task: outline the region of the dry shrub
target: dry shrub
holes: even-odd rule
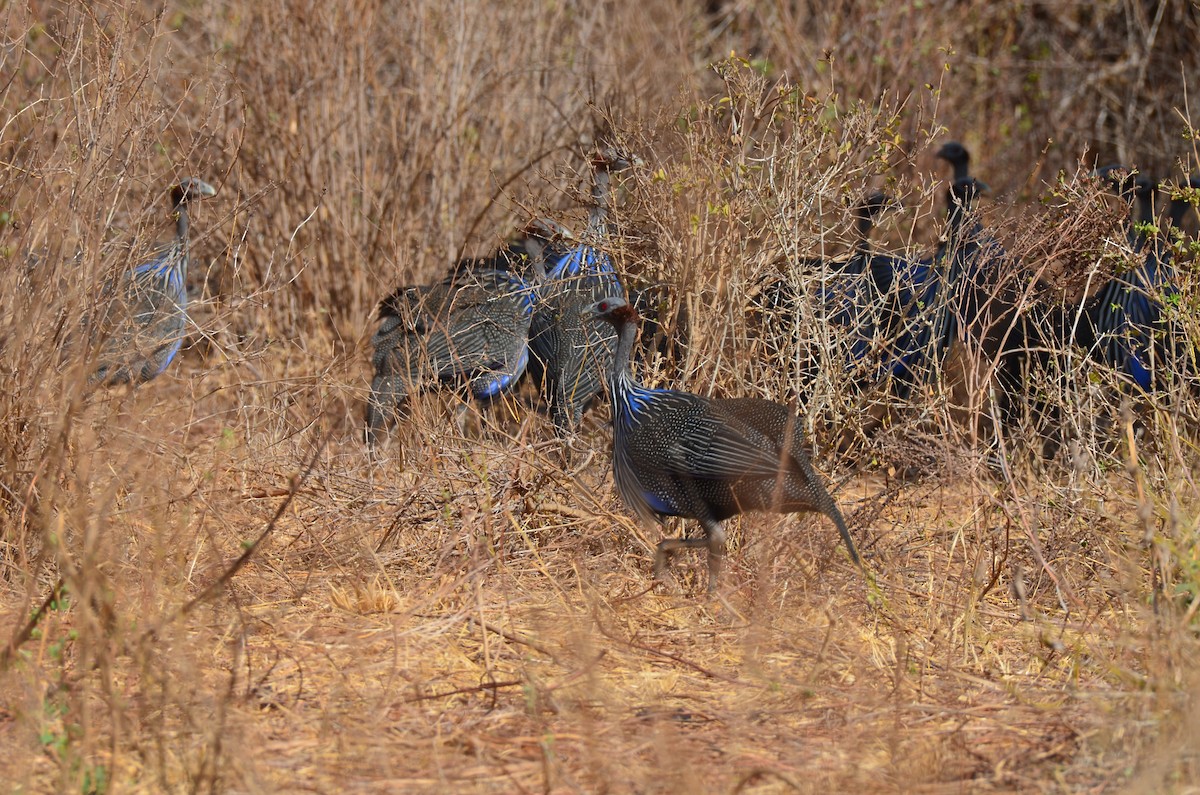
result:
[[[1193,43],[1200,32],[1200,12],[1193,3],[1118,0],[1084,3],[1062,0],[995,4],[938,0],[922,3],[881,3],[870,0],[840,0],[782,5],[765,3],[714,3],[714,50],[753,53],[803,86],[837,84],[848,101],[893,96],[911,106],[901,128],[906,140],[919,142],[930,120],[913,107],[925,85],[937,88],[936,120],[972,149],[979,171],[998,192],[1027,199],[1040,193],[1039,180],[1063,170],[1071,172],[1082,151],[1093,151],[1099,163],[1123,162],[1163,175],[1192,158],[1191,144],[1180,138],[1181,116],[1189,113],[1187,75],[1197,62]]]
[[[1162,170],[1187,155],[1173,109],[1187,115],[1173,67],[1194,49],[1195,9],[1176,3],[1039,4],[1027,10],[988,3],[826,5],[617,3],[516,6],[426,2],[149,4],[114,1],[6,5],[1,53],[0,288],[0,608],[9,644],[0,667],[0,737],[10,786],[30,791],[276,791],[298,788],[653,791],[793,788],[1082,788],[1112,781],[1160,748],[1174,756],[1145,766],[1150,785],[1188,774],[1184,743],[1194,684],[1185,673],[1195,650],[1195,370],[1181,372],[1161,394],[1133,399],[1117,375],[1058,349],[1035,380],[1059,411],[1065,453],[1049,464],[1031,454],[997,482],[981,466],[989,440],[965,433],[946,382],[917,397],[872,435],[869,412],[888,396],[859,386],[812,286],[831,276],[805,259],[845,255],[852,204],[877,187],[903,202],[878,234],[878,247],[914,258],[931,252],[943,223],[942,188],[927,151],[950,127],[976,151],[978,173],[1003,197],[1036,193],[1048,172],[1074,173],[1086,137],[1104,156]],[[695,561],[681,556],[672,590],[651,590],[647,562],[659,531],[636,526],[611,491],[602,410],[586,423],[570,467],[527,392],[459,427],[454,396],[421,396],[381,461],[371,466],[359,441],[372,304],[397,283],[430,280],[463,253],[483,253],[533,215],[550,214],[580,229],[586,153],[602,137],[613,137],[647,161],[622,179],[613,254],[623,272],[669,286],[667,323],[689,330],[685,357],[650,361],[645,379],[711,393],[800,398],[822,467],[834,472],[879,586],[867,592],[824,522],[757,515],[734,524],[726,607],[701,601]],[[90,352],[79,322],[165,232],[167,186],[194,174],[222,189],[193,213],[193,331],[180,362],[144,388],[87,391]],[[1073,176],[1054,183],[1047,207],[988,213],[989,226],[1010,250],[1024,313],[1115,267],[1120,209]],[[783,278],[798,308],[767,331],[749,310],[763,277]],[[920,456],[942,466],[920,484],[896,485],[870,472],[873,461]],[[1182,340],[1199,342],[1196,282],[1188,270],[1169,304]],[[1034,450],[1046,420],[1030,408],[1010,442]],[[984,414],[982,378],[964,405]],[[855,442],[836,460],[832,448],[844,432]]]
[[[876,185],[898,154],[895,144],[896,112],[860,104],[844,110],[834,92],[809,93],[785,80],[768,80],[742,59],[731,59],[715,68],[725,87],[717,101],[687,104],[661,128],[634,135],[629,144],[635,151],[650,152],[654,167],[636,171],[629,180],[629,201],[622,211],[624,224],[646,238],[619,252],[618,260],[626,269],[669,284],[689,329],[687,354],[678,371],[659,375],[703,393],[753,395],[785,401],[801,397],[819,436],[861,408],[852,385],[879,362],[862,362],[859,371],[845,368],[845,332],[830,321],[813,288],[835,279],[830,259],[847,255],[851,208]],[[788,296],[782,307],[760,309],[763,290],[777,290]]]

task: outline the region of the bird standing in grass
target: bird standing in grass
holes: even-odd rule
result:
[[[1162,337],[1163,325],[1161,297],[1177,290],[1172,266],[1157,244],[1150,245],[1148,232],[1155,220],[1154,195],[1157,189],[1153,181],[1144,175],[1136,175],[1129,170],[1111,166],[1097,171],[1125,198],[1133,200],[1127,234],[1135,264],[1128,271],[1114,275],[1104,286],[1086,312],[1082,341],[1101,362],[1126,375],[1143,391],[1151,391],[1155,381],[1154,371],[1161,366],[1162,348],[1154,343]]]
[[[595,153],[591,163],[594,174],[591,209],[584,242],[568,252],[550,268],[540,294],[530,333],[530,347],[533,354],[535,375],[541,375],[553,425],[561,436],[577,428],[587,406],[602,389],[605,375],[610,366],[616,339],[612,331],[582,320],[581,310],[600,299],[612,295],[626,295],[608,255],[595,246],[608,238],[607,217],[611,196],[611,173],[629,168],[634,161],[612,148],[607,148]]]
[[[186,334],[187,316],[187,271],[189,262],[188,235],[189,225],[188,206],[191,201],[213,196],[216,192],[212,186],[198,179],[188,177],[171,188],[172,211],[176,224],[175,238],[160,248],[153,259],[136,267],[122,278],[116,288],[118,297],[102,323],[103,335],[98,356],[98,365],[88,382],[95,384],[141,383],[152,379],[164,371],[179,352]]]
[[[891,285],[892,274],[903,262],[895,256],[872,253],[871,236],[876,220],[894,201],[884,193],[876,192],[867,196],[854,210],[856,240],[851,256],[845,260],[829,260],[830,266],[836,270],[830,277],[830,283],[821,290],[821,297],[831,322],[843,329],[848,346],[846,366],[852,369],[867,361],[874,350],[877,336],[887,328],[890,319],[882,313],[884,300]]]
[[[379,310],[380,325],[372,340],[374,374],[367,410],[366,442],[374,446],[388,419],[409,395],[440,386],[459,386],[465,383],[472,397],[482,401],[491,400],[510,388],[524,372],[529,360],[528,336],[535,303],[535,292],[545,273],[545,258],[553,231],[535,224],[519,239],[489,258],[465,259],[438,284],[416,287],[401,287],[381,302]]]
[[[643,519],[677,516],[699,520],[704,532],[704,538],[668,538],[659,543],[655,558],[655,574],[661,576],[673,551],[683,548],[707,548],[710,592],[716,589],[725,549],[724,520],[748,510],[765,510],[782,513],[814,511],[827,515],[836,526],[854,563],[862,565],[841,513],[811,465],[805,452],[800,419],[786,406],[760,398],[713,399],[678,390],[643,388],[631,373],[630,360],[638,330],[638,313],[625,299],[613,295],[584,308],[588,319],[612,324],[618,339],[607,382],[613,405],[613,470],[617,489],[626,505]]]
[[[801,403],[808,399],[807,387],[815,383],[823,360],[852,375],[877,369],[878,345],[895,324],[895,317],[886,311],[885,301],[891,288],[893,274],[905,267],[903,261],[893,255],[872,253],[871,235],[877,220],[895,201],[881,191],[868,194],[853,209],[854,228],[851,252],[842,258],[805,257],[780,263],[793,274],[775,273],[760,277],[750,299],[753,315],[766,347],[786,363],[800,364],[792,379],[800,388]],[[830,335],[815,335],[802,318],[810,317],[805,308],[813,301],[807,294],[815,282],[816,304],[834,333]],[[852,376],[851,388],[858,388],[864,380]]]
[[[988,286],[986,263],[995,255],[993,240],[983,237],[973,209],[974,199],[988,187],[972,176],[954,181],[947,192],[948,216],[946,238],[933,257],[910,263],[908,268],[895,275],[896,297],[902,324],[893,348],[883,366],[890,376],[897,396],[905,400],[918,384],[927,382],[934,377],[963,320],[973,318]]]

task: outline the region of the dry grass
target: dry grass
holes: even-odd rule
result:
[[[1033,419],[1004,438],[1011,476],[998,481],[984,465],[993,444],[982,382],[967,390],[968,423],[949,382],[898,407],[838,364],[841,339],[813,300],[774,326],[747,310],[763,273],[779,274],[803,296],[822,277],[787,264],[845,251],[852,202],[878,186],[903,200],[878,234],[882,246],[919,256],[940,232],[943,182],[929,145],[953,134],[974,149],[977,171],[996,191],[988,221],[1022,266],[1010,275],[1023,302],[1054,301],[1121,265],[1120,215],[1078,174],[1095,162],[1128,161],[1165,175],[1199,167],[1182,75],[1196,74],[1197,9],[1185,3],[925,3],[539,3],[523,8],[435,2],[108,3],[13,3],[0,9],[0,369],[0,750],[4,790],[24,792],[493,792],[1196,791],[1195,747],[1198,385],[1182,371],[1160,394],[1131,401],[1116,375],[1062,351],[1037,393],[1059,410],[1064,449],[1054,461],[1035,455],[1046,427]],[[830,525],[812,518],[752,515],[732,523],[724,602],[704,599],[700,558],[680,555],[669,586],[652,587],[648,563],[660,530],[636,525],[613,494],[602,408],[566,457],[528,391],[458,427],[456,397],[423,395],[375,463],[360,442],[373,303],[396,283],[429,280],[461,254],[485,252],[535,213],[580,223],[583,156],[599,137],[616,138],[647,162],[622,179],[612,255],[623,272],[670,285],[679,323],[691,331],[684,359],[651,362],[645,377],[706,392],[804,399],[818,465],[830,475],[874,577],[868,584],[847,562]],[[164,231],[166,186],[188,174],[221,186],[193,215],[193,331],[181,360],[148,386],[88,393],[80,319]],[[1188,270],[1176,305],[1184,337],[1200,341],[1198,279]],[[917,462],[920,479],[894,478]]]

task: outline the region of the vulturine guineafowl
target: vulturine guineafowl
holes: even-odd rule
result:
[[[1140,390],[1149,390],[1161,377],[1161,367],[1174,365],[1176,373],[1189,366],[1190,348],[1185,334],[1164,316],[1160,300],[1175,291],[1168,233],[1150,236],[1156,213],[1153,201],[1155,189],[1152,181],[1126,166],[1111,165],[1096,169],[1091,174],[1129,205],[1129,216],[1124,228],[1129,254],[1128,265],[1099,286],[1090,299],[1084,296],[1062,302],[1034,301],[1013,331],[1016,344],[999,369],[1011,416],[1023,402],[1035,427],[1044,431],[1042,454],[1052,458],[1062,446],[1063,434],[1061,405],[1045,399],[1047,379],[1059,379],[1059,391],[1065,390],[1069,374],[1062,358],[1077,345],[1090,357],[1126,375]],[[1179,225],[1191,207],[1181,195],[1172,201],[1168,215],[1171,226]]]
[[[998,372],[1003,390],[1003,418],[1006,426],[1014,426],[1020,421],[1022,409],[1034,429],[1042,433],[1041,455],[1052,459],[1062,447],[1066,437],[1061,403],[1052,396],[1068,393],[1071,379],[1072,349],[1078,346],[1094,358],[1102,358],[1093,319],[1101,295],[1112,284],[1103,282],[1089,300],[1086,295],[1066,301],[1034,300],[1014,330],[1013,344],[1002,359]],[[1102,182],[1114,193],[1132,205],[1134,200],[1135,176],[1126,166],[1110,165],[1093,170],[1092,177]],[[1126,232],[1131,250],[1139,245],[1137,232],[1127,223]]]
[[[594,175],[589,223],[582,243],[571,250],[548,270],[545,286],[540,290],[530,334],[530,348],[533,354],[535,376],[541,375],[553,425],[560,435],[569,433],[577,427],[587,406],[602,389],[605,372],[609,369],[616,340],[613,330],[583,321],[581,310],[602,297],[626,294],[608,255],[598,247],[607,237],[607,217],[611,196],[611,174],[628,168],[634,163],[629,157],[612,148],[606,148],[596,153],[591,160]]]
[[[798,386],[800,401],[807,401],[807,388],[815,383],[821,361],[828,361],[852,374],[874,370],[880,335],[886,333],[891,316],[886,313],[885,301],[895,272],[902,269],[899,259],[890,255],[872,253],[871,236],[876,220],[896,202],[885,194],[876,191],[864,198],[851,210],[854,223],[849,255],[837,258],[806,257],[782,262],[793,275],[775,272],[760,278],[749,298],[750,307],[768,352],[782,363],[800,365],[791,380]],[[811,317],[805,308],[813,302],[832,328],[832,348],[818,348],[824,344],[801,319]],[[858,385],[859,379],[852,376],[851,383]]]
[[[464,260],[438,284],[418,287],[401,287],[381,302],[379,310],[380,325],[372,340],[374,374],[367,411],[366,434],[368,444],[375,445],[387,421],[409,395],[439,386],[465,386],[476,400],[490,400],[511,387],[524,372],[529,360],[528,336],[538,287],[545,273],[547,251],[553,251],[551,238],[555,231],[544,224],[534,224],[523,236],[491,257]]]
[[[103,336],[97,358],[99,364],[88,382],[108,384],[145,382],[162,373],[179,352],[186,334],[187,320],[187,272],[189,261],[189,221],[188,206],[190,202],[215,195],[215,188],[201,180],[189,177],[172,187],[170,193],[175,224],[175,237],[160,248],[153,259],[138,266],[124,276],[116,286],[116,299],[99,326]]]
[[[618,340],[607,381],[613,404],[613,468],[616,487],[627,507],[645,520],[675,515],[700,521],[705,538],[669,538],[658,544],[654,572],[661,574],[675,549],[701,547],[708,549],[709,591],[715,590],[726,545],[722,521],[749,510],[767,510],[782,513],[815,511],[830,517],[841,535],[854,562],[862,565],[841,513],[807,458],[800,420],[787,406],[759,398],[714,399],[676,390],[643,388],[632,374],[630,360],[638,331],[637,311],[623,298],[614,296],[598,301],[585,309],[587,317],[613,325]]]
[[[1132,197],[1133,205],[1127,232],[1134,264],[1128,271],[1114,275],[1103,287],[1087,308],[1080,340],[1099,361],[1128,376],[1142,391],[1150,391],[1154,385],[1154,372],[1161,363],[1161,346],[1154,345],[1156,337],[1161,339],[1163,331],[1160,299],[1164,294],[1175,291],[1173,271],[1168,260],[1164,260],[1159,245],[1149,245],[1148,230],[1155,221],[1154,195],[1157,187],[1148,177],[1114,167],[1098,171],[1126,198]]]
[[[935,157],[949,163],[953,167],[952,181],[957,181],[970,177],[970,156],[968,150],[960,143],[956,141],[948,141],[935,153]]]
[[[980,195],[990,190],[987,185],[970,175],[970,154],[960,142],[950,140],[939,149],[937,157],[951,164],[953,172],[947,195],[947,233],[937,255],[950,265],[943,269],[950,289],[946,297],[951,309],[947,337],[962,336],[965,327],[978,321],[995,288],[996,265],[1005,255],[1003,247],[982,227],[974,203]],[[974,333],[986,333],[977,327]]]
[[[831,323],[841,328],[846,342],[847,368],[854,368],[869,359],[880,333],[885,331],[888,321],[883,312],[884,299],[890,289],[893,274],[902,261],[894,256],[872,253],[871,235],[877,220],[895,202],[881,191],[869,195],[855,207],[853,214],[855,222],[855,239],[852,253],[846,260],[831,260],[829,283],[821,290],[821,298]]]
[[[893,256],[872,253],[871,235],[877,221],[884,211],[895,204],[895,200],[882,192],[873,192],[852,208],[854,227],[850,255],[842,258],[805,257],[783,263],[802,272],[857,275],[868,271],[882,281],[886,290],[889,269],[894,267]],[[754,297],[754,302],[760,310],[768,313],[777,311],[794,312],[797,308],[797,297],[792,283],[778,273],[772,273],[760,278]],[[837,289],[824,293],[833,300],[844,291]]]
[[[942,285],[946,281],[948,257],[955,249],[951,246],[959,236],[955,231],[970,214],[970,204],[986,185],[970,178],[970,153],[960,142],[948,141],[935,152],[935,158],[948,162],[953,169],[947,196],[947,231],[933,256],[913,260],[894,258],[881,259],[872,266],[873,280],[884,307],[881,338],[891,346],[883,356],[882,373],[891,378],[893,395],[901,399],[908,399],[916,382],[929,378],[950,340],[943,338],[939,344],[939,333],[946,330],[946,315],[934,308],[945,302],[949,292]],[[960,199],[965,200],[968,206],[961,206]]]
[[[884,362],[884,372],[892,378],[894,395],[902,399],[907,399],[916,385],[929,382],[935,375],[950,344],[957,334],[962,318],[972,317],[987,286],[986,264],[997,253],[992,250],[994,242],[982,236],[973,208],[974,201],[988,186],[971,176],[954,181],[947,192],[948,212],[947,229],[944,240],[932,258],[909,263],[906,269],[894,275],[894,293],[902,325]]]

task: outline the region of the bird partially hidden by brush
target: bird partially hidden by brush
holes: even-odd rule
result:
[[[409,395],[441,386],[465,386],[474,400],[489,401],[510,389],[524,373],[529,360],[529,332],[535,304],[535,291],[545,275],[546,262],[559,229],[544,222],[536,222],[519,238],[490,257],[461,260],[453,272],[434,285],[400,287],[379,304],[380,327],[372,338],[374,375],[366,415],[366,441],[374,447],[387,422]]]
[[[968,150],[960,143],[956,141],[948,141],[935,153],[935,157],[950,164],[953,168],[952,181],[962,180],[970,177],[970,155]]]
[[[599,247],[609,240],[607,219],[611,196],[611,174],[630,168],[641,161],[612,147],[604,147],[591,157],[593,173],[592,204],[584,240],[547,269],[546,284],[541,290],[530,330],[531,369],[535,377],[542,380],[555,430],[561,436],[568,436],[578,427],[586,408],[601,391],[615,344],[615,337],[608,329],[585,323],[581,318],[581,309],[608,295],[626,294],[609,256]]]
[[[586,307],[583,315],[594,322],[609,322],[617,332],[617,344],[607,380],[613,406],[613,471],[617,489],[627,507],[644,520],[675,516],[699,520],[704,532],[704,538],[667,538],[658,544],[655,559],[655,575],[661,577],[675,549],[707,548],[709,592],[715,591],[725,551],[724,520],[752,509],[785,513],[813,511],[826,515],[835,523],[853,562],[862,565],[840,510],[807,459],[800,421],[786,405],[756,398],[714,399],[678,390],[645,388],[634,378],[629,364],[638,331],[638,312],[624,298],[612,296]]]
[[[1096,175],[1106,180],[1116,192],[1131,203],[1131,216],[1127,225],[1127,234],[1133,267],[1112,277],[1086,309],[1080,340],[1095,359],[1124,374],[1145,393],[1163,384],[1163,366],[1165,352],[1161,344],[1167,330],[1162,299],[1178,292],[1174,270],[1166,251],[1159,244],[1156,229],[1153,242],[1148,236],[1156,217],[1154,198],[1158,188],[1150,178],[1120,166],[1110,166],[1097,170]],[[1184,208],[1173,208],[1172,224],[1176,213]]]
[[[204,181],[189,176],[173,186],[170,193],[176,229],[174,239],[160,247],[153,258],[123,275],[114,288],[115,298],[95,327],[100,337],[96,368],[89,380],[89,384],[143,383],[150,380],[163,372],[179,352],[186,334],[187,318],[187,272],[189,261],[189,223],[188,206],[191,201],[213,196],[217,191]]]
[[[877,191],[866,196],[853,209],[854,228],[852,252],[845,258],[804,257],[781,262],[786,272],[771,273],[759,279],[750,293],[749,314],[767,349],[782,362],[800,364],[791,378],[803,388],[798,397],[804,403],[809,396],[803,385],[815,384],[823,360],[854,375],[849,382],[855,390],[868,381],[857,376],[874,368],[881,344],[897,321],[885,311],[894,274],[903,271],[907,263],[896,256],[874,252],[870,238],[876,222],[886,210],[899,205],[892,197]],[[815,336],[803,321],[813,284],[816,288],[816,302],[835,334]]]
[[[891,378],[893,395],[902,400],[909,399],[918,385],[930,383],[936,378],[948,348],[959,333],[960,320],[974,317],[988,287],[988,266],[999,254],[992,238],[983,235],[973,208],[974,200],[989,188],[973,176],[953,181],[947,192],[948,218],[946,236],[933,256],[912,262],[891,276],[892,296],[897,307],[891,312],[898,320],[895,336],[883,364],[884,374]]]

